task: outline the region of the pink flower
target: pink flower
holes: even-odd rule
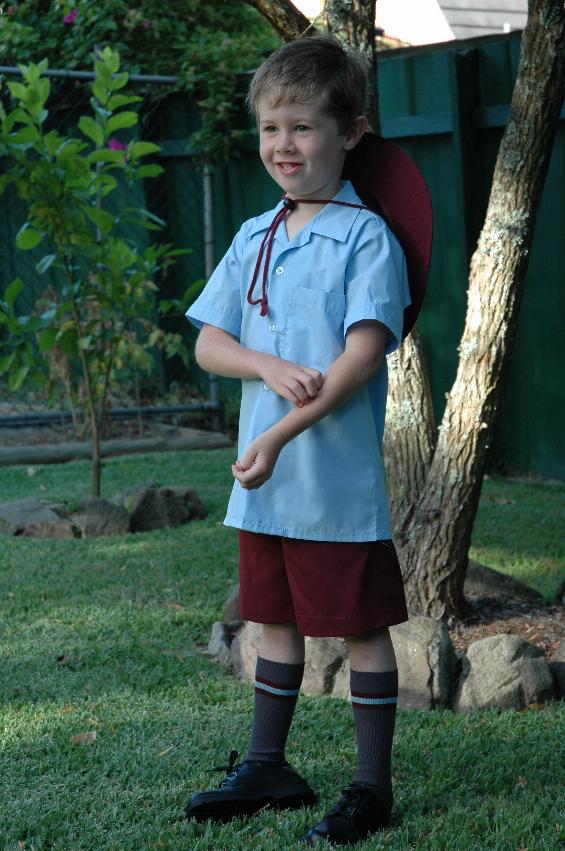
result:
[[[141,26],[146,29],[152,28],[151,27],[152,25],[150,20],[148,19],[143,19],[141,23]]]
[[[72,11],[65,16],[63,20],[64,24],[69,25],[73,24],[78,14],[78,10],[77,9],[73,9]]]
[[[127,150],[127,144],[123,144],[118,140],[114,138],[110,138],[108,142],[108,148],[112,150]]]
[[[9,6],[7,10],[8,15],[14,15],[16,12],[16,7],[14,6]]]

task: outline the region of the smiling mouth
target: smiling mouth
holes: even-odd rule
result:
[[[278,169],[285,175],[290,175],[295,173],[301,168],[301,164],[293,162],[277,162],[276,164]]]

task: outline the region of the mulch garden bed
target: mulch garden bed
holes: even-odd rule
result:
[[[565,611],[562,606],[554,605],[539,607],[517,601],[503,600],[491,597],[466,597],[471,612],[469,616],[461,619],[451,618],[448,627],[450,638],[456,650],[466,651],[470,644],[485,637],[504,633],[518,635],[524,638],[542,650],[549,663],[560,641],[565,638]]]

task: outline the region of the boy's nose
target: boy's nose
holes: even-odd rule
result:
[[[277,151],[288,151],[294,149],[294,145],[291,137],[287,134],[281,134],[277,140]]]

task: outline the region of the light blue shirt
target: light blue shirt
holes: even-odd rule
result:
[[[401,343],[404,310],[410,303],[405,258],[399,243],[381,218],[370,211],[328,204],[289,241],[284,222],[279,225],[274,240],[268,278],[268,316],[260,317],[260,305],[248,305],[247,296],[261,242],[281,203],[275,209],[244,223],[198,299],[191,306],[185,315],[199,328],[208,323],[233,335],[243,346],[312,367],[324,373],[344,350],[347,330],[360,320],[377,320],[389,328],[387,355]],[[366,541],[392,538],[381,451],[387,390],[386,358],[375,377],[354,397],[286,444],[280,453],[272,478],[259,488],[248,492],[235,480],[224,524],[245,530],[301,539],[332,541]],[[294,406],[259,380],[243,380],[239,428],[239,458],[254,439],[284,417]],[[334,200],[362,204],[350,183],[345,182]],[[253,298],[261,295],[261,270]]]

